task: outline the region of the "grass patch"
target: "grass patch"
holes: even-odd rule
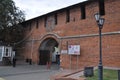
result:
[[[118,71],[116,70],[104,69],[103,72],[103,80],[118,80]],[[98,80],[98,70],[95,70],[94,72],[94,76],[92,77],[86,77],[87,80]]]

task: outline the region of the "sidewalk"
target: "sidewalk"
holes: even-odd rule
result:
[[[84,73],[80,71],[83,71],[81,69],[77,70],[60,70],[58,66],[56,65],[52,65],[50,69],[49,68],[48,70],[46,65],[42,66],[43,65],[35,65],[23,64],[21,65],[16,65],[16,67],[8,66],[0,66],[0,77],[4,77],[3,78],[7,77],[16,76],[27,75],[31,75],[35,74],[39,76],[40,77],[45,77],[42,75],[49,75],[50,76],[50,80],[55,80],[57,78],[63,78],[61,77],[68,78],[72,78],[79,79],[79,76],[83,74]],[[0,80],[2,80],[1,78]],[[39,74],[41,75],[38,75]]]
[[[78,69],[80,70],[61,70],[59,73],[52,76],[51,76],[50,80],[83,80],[85,79],[80,79],[80,76],[84,75],[83,74],[83,69]]]
[[[43,77],[49,77],[49,80],[54,80],[58,78],[67,78],[71,79],[69,78],[79,79],[82,74],[83,76],[83,69],[75,70],[68,70],[64,69],[66,70],[59,69],[59,66],[57,65],[52,65],[50,69],[49,68],[48,70],[46,65],[33,65],[35,64],[29,65],[28,63],[20,62],[18,63],[17,63],[16,67],[10,66],[0,66],[0,77],[4,78],[9,77],[15,76],[17,77],[21,77],[22,75],[28,75],[26,76],[29,77],[33,77],[30,75],[34,75],[34,76],[46,79],[46,78]],[[24,77],[24,79],[26,80],[28,79],[26,79],[25,78],[25,76]],[[39,78],[35,79],[37,78],[34,79],[36,80]]]
[[[34,73],[45,72],[49,72],[53,70],[56,71],[58,71],[58,67],[56,65],[52,65],[51,69],[47,69],[45,64],[44,66],[41,65],[17,65],[16,67],[8,66],[0,66],[0,77],[3,76],[1,77],[6,76],[16,75],[23,74],[27,74]]]

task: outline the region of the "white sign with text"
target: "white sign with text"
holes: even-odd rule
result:
[[[68,45],[68,54],[73,55],[80,55],[80,45]]]

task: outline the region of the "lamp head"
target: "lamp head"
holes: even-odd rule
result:
[[[99,18],[99,20],[98,24],[100,28],[101,29],[102,29],[105,19],[103,18]]]
[[[99,22],[100,16],[100,15],[101,14],[97,13],[94,15],[97,22]]]

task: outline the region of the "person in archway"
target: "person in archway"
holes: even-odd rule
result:
[[[12,62],[13,60],[13,67],[16,67],[16,58],[14,56]]]
[[[57,63],[60,67],[60,55],[57,54],[56,56],[57,58]]]

